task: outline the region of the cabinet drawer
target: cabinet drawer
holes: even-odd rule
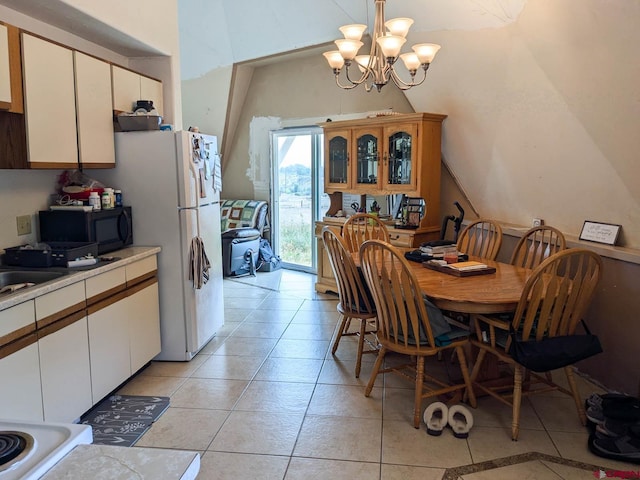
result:
[[[30,300],[7,309],[0,312],[0,346],[1,346],[23,336],[35,331],[35,314],[34,301]]]
[[[125,267],[121,267],[85,280],[87,304],[90,305],[95,303],[125,289],[126,285],[126,274]]]
[[[395,246],[402,247],[413,247],[413,234],[407,233],[400,233],[390,232],[390,243]]]
[[[126,266],[126,282],[128,286],[138,283],[148,278],[155,276],[157,272],[157,259],[156,255],[154,255]]]
[[[86,307],[85,298],[85,288],[83,282],[79,282],[41,296],[35,299],[35,308],[37,327],[41,328],[82,309]]]

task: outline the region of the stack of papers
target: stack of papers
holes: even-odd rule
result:
[[[446,265],[450,268],[460,271],[467,271],[487,269],[489,267],[485,264],[477,261],[468,261],[464,262],[459,262]]]
[[[456,244],[447,244],[445,245],[431,246],[429,245],[425,246],[421,246],[420,249],[423,253],[434,256],[442,256],[446,250],[452,248],[456,248]]]

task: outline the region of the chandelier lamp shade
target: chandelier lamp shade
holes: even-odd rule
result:
[[[412,52],[399,54],[406,40],[406,36],[413,22],[411,18],[396,18],[385,21],[385,0],[375,0],[375,16],[371,47],[369,55],[358,55],[358,51],[364,45],[361,40],[367,26],[362,24],[345,25],[339,29],[345,38],[334,41],[339,49],[323,53],[334,73],[337,85],[344,89],[352,89],[362,84],[367,92],[371,91],[375,85],[378,92],[391,80],[402,91],[421,84],[425,81],[428,68],[439,49],[440,45],[429,43],[416,44],[412,48]],[[409,82],[403,81],[395,70],[395,64],[400,57],[411,77]],[[350,68],[355,61],[359,71],[359,78],[352,78],[353,72]],[[340,74],[343,68],[347,84],[341,84],[340,79]],[[416,73],[422,68],[422,74],[416,81]]]

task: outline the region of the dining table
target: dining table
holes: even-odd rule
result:
[[[427,268],[421,263],[409,261],[422,291],[430,301],[443,310],[472,314],[495,314],[515,311],[525,284],[533,270],[505,263],[469,256],[469,261],[477,261],[494,268],[496,272],[466,276],[458,276],[440,271]]]
[[[459,276],[428,268],[422,262],[408,261],[423,293],[429,300],[442,310],[471,314],[491,314],[513,312],[516,308],[525,284],[533,270],[509,264],[473,256],[469,256],[467,260],[480,262],[494,268],[495,272],[487,274],[476,274],[468,276]],[[414,249],[395,247],[403,254]],[[354,262],[359,266],[359,256],[357,252],[353,254]]]

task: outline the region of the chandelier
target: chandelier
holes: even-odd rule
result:
[[[345,38],[334,41],[339,49],[323,53],[332,69],[338,86],[348,90],[363,84],[368,93],[375,86],[378,92],[391,80],[400,90],[407,90],[424,82],[429,66],[441,46],[429,43],[417,44],[412,47],[413,52],[400,54],[401,49],[406,41],[406,36],[414,20],[407,18],[396,18],[386,21],[384,14],[385,0],[375,0],[375,15],[373,36],[369,55],[358,55],[358,51],[363,45],[361,38],[367,26],[360,24],[345,25],[339,29]],[[395,69],[395,64],[399,57],[402,60],[410,75],[410,81],[406,82],[401,79]],[[354,61],[361,73],[359,79],[351,79],[349,68]],[[343,66],[348,84],[344,85],[340,83],[339,75]],[[416,81],[416,74],[420,67],[423,71],[422,78]]]

